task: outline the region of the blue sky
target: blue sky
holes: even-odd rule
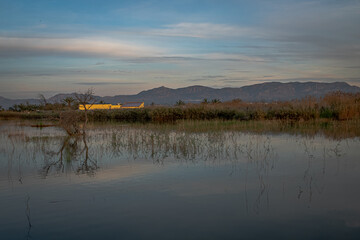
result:
[[[143,90],[161,86],[175,88],[196,85],[203,85],[217,88],[228,87],[236,87],[265,82],[318,81],[327,82],[344,81],[360,87],[360,1],[356,0],[338,1],[334,0],[300,1],[289,0],[215,1],[196,1],[192,0],[172,1],[105,1],[89,0],[85,1],[49,0],[40,1],[0,0],[0,96],[11,98],[37,97],[39,93],[49,96],[62,92],[67,93],[85,90],[92,87],[97,95],[135,94]]]

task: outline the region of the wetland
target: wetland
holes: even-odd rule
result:
[[[169,124],[90,123],[86,135],[68,136],[62,128],[46,123],[39,128],[36,121],[0,120],[0,235],[8,239],[97,239],[101,238],[130,239],[263,239],[268,237],[282,239],[358,239],[360,235],[360,137],[358,121],[284,124],[280,122],[198,121],[185,121]]]

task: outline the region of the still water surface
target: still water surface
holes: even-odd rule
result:
[[[258,134],[235,131],[218,131],[192,132],[158,128],[134,127],[127,125],[100,126],[91,128],[86,138],[69,138],[62,129],[54,127],[41,129],[33,128],[29,124],[0,121],[0,239],[195,239],[360,239],[360,137],[333,139],[321,135],[307,136],[283,133],[272,134],[268,133]]]

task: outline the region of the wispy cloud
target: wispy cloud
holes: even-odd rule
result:
[[[216,61],[233,61],[256,62],[261,62],[266,61],[262,58],[253,56],[248,56],[243,54],[215,52],[216,53],[192,54],[187,53],[177,54],[171,54],[169,50],[146,45],[128,43],[112,40],[72,38],[22,38],[0,37],[0,57],[19,56],[47,56],[60,55],[80,57],[87,57],[92,56],[97,57],[124,58],[130,61],[137,62],[167,62],[167,63],[183,61],[203,60]],[[97,62],[96,65],[100,65],[105,64],[102,62]]]
[[[40,19],[31,19],[33,14],[24,8],[20,11],[6,11],[4,17],[9,24],[3,23],[0,27],[0,88],[15,92],[22,90],[43,90],[62,89],[62,91],[72,91],[74,87],[94,86],[105,94],[118,91],[125,93],[164,84],[174,87],[180,87],[191,82],[206,85],[238,86],[267,81],[345,81],[360,84],[360,30],[360,2],[356,0],[339,1],[335,0],[274,1],[255,0],[251,1],[233,1],[225,4],[213,0],[204,6],[200,3],[191,5],[180,3],[151,1],[122,3],[106,2],[107,7],[97,6],[88,12],[69,14],[67,9],[62,8],[49,14],[55,5],[49,4],[39,6],[37,15],[45,16]],[[24,6],[33,5],[24,1]]]
[[[360,46],[359,42],[360,36],[360,29],[356,23],[360,22],[360,1],[331,1],[327,4],[326,1],[300,1],[278,5],[277,10],[269,12],[260,27],[267,30],[264,40],[270,43],[278,43],[277,51],[281,57],[290,57],[293,59],[300,59],[304,60],[315,59],[331,59],[339,61],[358,60],[360,56]]]
[[[102,85],[132,85],[145,84],[145,82],[109,82],[103,81],[105,82],[100,81],[98,82],[77,82],[74,84],[81,85],[95,86]]]
[[[166,63],[179,63],[193,61],[205,61],[236,62],[253,62],[251,63],[260,62],[264,62],[268,61],[264,58],[255,56],[249,56],[242,54],[237,54],[217,52],[217,53],[192,54],[185,53],[183,54],[160,54],[156,56],[150,57],[136,57],[127,59],[129,62],[138,63],[159,63],[157,62]]]
[[[272,79],[264,78],[254,78],[248,77],[250,78],[229,78],[221,79],[221,82],[228,83],[235,83],[244,81],[259,82],[345,82],[343,81],[350,82],[359,83],[360,81],[360,77],[358,78],[318,78],[314,77],[300,78],[270,78]]]
[[[207,79],[211,78],[209,79],[215,79],[225,77],[224,75],[208,75],[206,76],[202,76],[203,78]]]
[[[149,30],[148,33],[154,35],[166,36],[177,37],[205,38],[221,38],[236,37],[247,36],[245,37],[254,36],[259,36],[260,33],[251,28],[242,27],[225,24],[203,23],[198,23],[184,22],[176,24],[167,25],[163,28]]]
[[[155,56],[164,53],[164,50],[157,48],[144,45],[139,45],[112,40],[94,39],[68,38],[63,39],[59,38],[18,38],[0,37],[0,56],[22,56],[63,54],[83,56],[93,56],[116,57],[138,57]]]
[[[250,56],[242,54],[232,54],[224,53],[218,52],[220,53],[212,53],[197,55],[196,56],[203,59],[210,60],[232,61],[249,62],[263,62],[267,61],[263,58],[254,56]]]

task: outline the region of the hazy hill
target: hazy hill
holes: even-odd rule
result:
[[[108,96],[104,97],[96,96],[97,101],[102,101],[113,104],[134,101],[144,101],[146,106],[152,103],[158,104],[173,105],[179,100],[187,102],[201,102],[205,97],[209,100],[215,99],[219,99],[222,101],[227,101],[238,98],[247,101],[255,102],[256,101],[264,101],[268,102],[273,101],[299,99],[309,96],[320,97],[330,92],[338,91],[355,93],[356,92],[360,92],[360,87],[352,86],[344,82],[327,83],[311,82],[300,83],[300,82],[281,83],[276,82],[258,84],[236,88],[227,88],[217,89],[201,86],[193,86],[175,89],[161,87],[143,91],[135,95],[124,95]],[[34,99],[21,99],[13,100],[0,97],[0,105],[5,108],[7,108],[15,104],[30,102],[38,104],[40,100]],[[48,99],[48,102],[58,102],[67,97],[74,97],[74,94],[58,94]]]
[[[106,102],[113,103],[128,101],[144,101],[146,105],[150,104],[153,102],[157,104],[173,104],[180,100],[187,102],[201,102],[205,97],[209,100],[214,99],[219,99],[222,101],[227,101],[238,98],[247,101],[255,102],[256,101],[264,101],[268,102],[273,101],[299,99],[309,96],[320,97],[330,92],[338,91],[355,93],[356,92],[360,92],[360,88],[343,82],[327,83],[308,82],[304,83],[295,82],[289,83],[285,83],[271,82],[246,86],[239,88],[227,88],[217,89],[201,86],[192,86],[183,88],[173,89],[162,87],[151,89],[152,90],[143,91],[136,95],[119,95],[111,97],[103,97],[102,100]]]
[[[37,99],[11,99],[5,98],[0,96],[0,106],[6,109],[16,104],[20,104],[22,103],[27,104],[25,103],[34,104],[38,104],[41,102]]]

